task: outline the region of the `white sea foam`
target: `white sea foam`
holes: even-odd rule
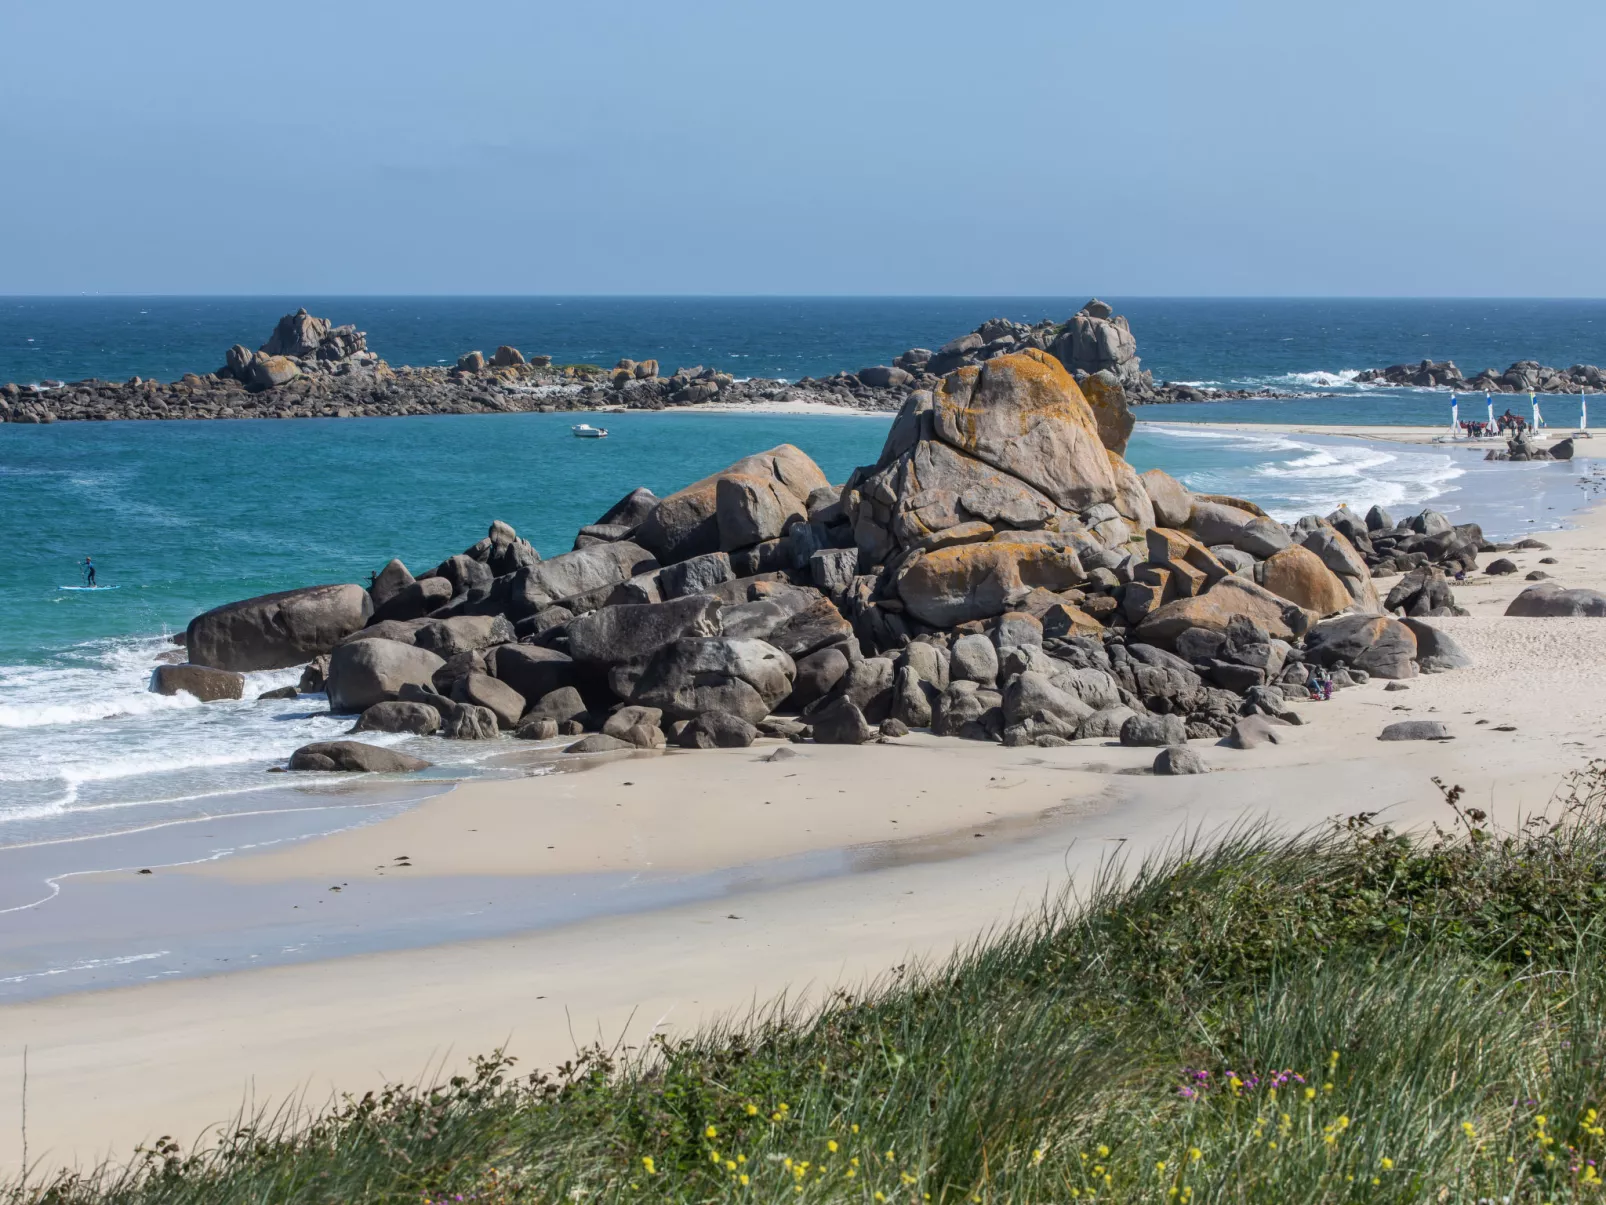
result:
[[[1321,388],[1331,388],[1354,383],[1361,370],[1345,369],[1337,372],[1322,371],[1300,372],[1289,373],[1277,378],[1290,384]]]
[[[84,959],[65,966],[49,968],[9,977],[0,977],[0,984],[15,984],[65,974],[79,973],[149,961],[169,956],[170,951],[162,950],[153,952],[98,959]]]
[[[351,717],[330,715],[322,696],[258,701],[261,692],[298,681],[300,668],[247,674],[243,700],[202,704],[189,695],[161,696],[148,689],[157,656],[174,648],[164,637],[93,641],[61,651],[41,665],[0,666],[0,844],[78,835],[243,806],[230,800],[284,783],[263,775],[302,743],[339,738],[349,730]],[[429,761],[468,768],[507,749],[499,743],[443,742],[432,742]],[[366,734],[363,740],[389,745],[419,740],[402,734]]]
[[[1231,454],[1231,458],[1208,456],[1200,468],[1179,470],[1182,480],[1195,490],[1254,498],[1279,520],[1290,521],[1309,513],[1326,513],[1343,504],[1363,508],[1375,504],[1388,508],[1420,505],[1444,493],[1465,471],[1443,452],[1366,444],[1354,441],[1316,441],[1279,434],[1148,424],[1144,428],[1167,440],[1213,441],[1213,452]]]

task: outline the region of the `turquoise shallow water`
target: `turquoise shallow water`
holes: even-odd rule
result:
[[[887,416],[642,413],[592,417],[613,431],[606,441],[576,441],[568,429],[581,416],[532,414],[357,420],[0,425],[0,544],[9,559],[0,580],[0,846],[258,807],[267,769],[305,741],[339,736],[348,726],[305,699],[258,704],[260,690],[296,681],[296,669],[252,676],[243,702],[208,705],[154,695],[146,688],[155,657],[195,613],[233,599],[320,582],[361,581],[393,555],[420,571],[477,541],[494,518],[511,523],[547,557],[569,549],[574,532],[638,484],[665,493],[755,451],[788,441],[803,447],[836,482],[877,456],[888,424]],[[1577,467],[1488,465],[1459,450],[1248,434],[1144,422],[1127,453],[1137,468],[1164,467],[1199,490],[1251,496],[1284,519],[1350,502],[1413,509],[1431,501],[1504,535],[1559,521],[1580,499]],[[501,745],[428,740],[417,749],[448,774],[487,772]],[[115,591],[67,592],[86,553]]]

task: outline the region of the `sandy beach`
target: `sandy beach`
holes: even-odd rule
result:
[[[1172,425],[1197,425],[1220,431],[1233,431],[1247,433],[1345,437],[1391,443],[1439,445],[1448,449],[1475,450],[1504,449],[1507,441],[1503,436],[1474,439],[1451,435],[1447,426],[1347,425],[1287,423],[1239,423],[1203,422],[1187,418],[1185,403],[1163,407],[1155,406],[1141,408],[1138,413],[1142,419]],[[1542,448],[1579,433],[1564,423],[1542,429],[1537,439]],[[1577,438],[1573,458],[1599,458],[1606,454],[1606,441],[1596,447],[1589,438]]]
[[[587,1041],[638,1043],[655,1030],[681,1031],[789,993],[803,997],[872,980],[910,959],[935,959],[1080,882],[1112,854],[1138,859],[1186,833],[1262,818],[1295,830],[1367,810],[1406,826],[1443,818],[1433,776],[1466,787],[1472,799],[1507,821],[1544,805],[1565,777],[1605,748],[1606,654],[1595,619],[1505,619],[1501,613],[1545,555],[1551,575],[1568,586],[1606,587],[1606,511],[1596,507],[1569,530],[1544,533],[1551,550],[1511,553],[1523,573],[1456,584],[1469,618],[1440,620],[1477,660],[1475,669],[1414,679],[1399,693],[1376,681],[1299,709],[1306,720],[1282,745],[1241,752],[1196,742],[1214,773],[1170,780],[1145,773],[1153,752],[1091,741],[1060,749],[1010,748],[917,735],[885,746],[797,746],[798,757],[769,761],[779,741],[739,750],[624,757],[571,773],[466,784],[391,819],[322,839],[162,873],[219,893],[271,885],[302,897],[356,902],[381,880],[551,879],[603,871],[626,875],[774,866],[778,859],[838,854],[799,881],[777,883],[759,869],[712,898],[508,936],[77,994],[0,1008],[0,1100],[22,1101],[22,1047],[27,1046],[29,1157],[53,1165],[126,1155],[137,1142],[166,1133],[188,1142],[243,1108],[320,1107],[338,1094],[460,1069],[471,1056],[505,1044],[526,1066],[553,1064]],[[1378,744],[1375,734],[1393,718],[1430,716],[1447,721],[1456,739],[1440,744]],[[14,1172],[21,1155],[19,1130],[0,1126],[0,1165]]]

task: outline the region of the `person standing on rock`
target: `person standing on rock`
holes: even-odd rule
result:
[[[96,579],[96,570],[93,564],[90,556],[86,555],[83,563],[86,585],[90,588],[95,588],[97,584]]]

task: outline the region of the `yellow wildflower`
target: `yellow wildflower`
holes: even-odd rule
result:
[[[656,1173],[654,1159],[650,1156],[642,1157],[642,1164],[647,1174],[651,1175]]]
[[[1394,1161],[1388,1157],[1383,1157],[1380,1164],[1384,1171],[1392,1170],[1394,1166]]]
[[[836,1153],[839,1149],[838,1144],[835,1140],[828,1140],[826,1145],[829,1152]]]

